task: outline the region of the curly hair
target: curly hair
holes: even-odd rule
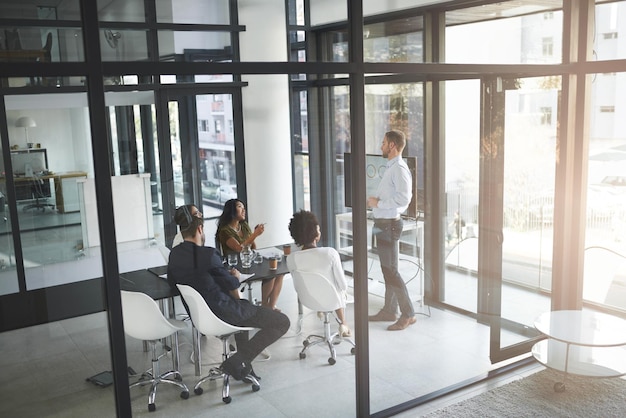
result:
[[[316,228],[319,224],[318,220],[314,214],[309,211],[302,210],[294,214],[289,224],[289,230],[293,239],[297,245],[302,246],[312,243],[315,239],[318,233]]]

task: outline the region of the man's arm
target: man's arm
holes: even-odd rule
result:
[[[224,266],[221,259],[215,250],[212,250],[210,257],[210,264],[209,273],[211,274],[215,281],[224,291],[229,292],[233,290],[238,290],[240,283],[238,277],[238,272],[235,273],[235,275],[231,274]]]

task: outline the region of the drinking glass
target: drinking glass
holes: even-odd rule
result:
[[[237,266],[238,262],[238,257],[236,253],[230,253],[232,254],[228,254],[227,259],[228,264],[231,268],[235,268]]]

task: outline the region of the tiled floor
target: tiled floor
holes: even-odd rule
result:
[[[158,388],[156,413],[149,413],[147,407],[147,386],[131,390],[133,416],[170,417],[232,416],[279,417],[355,417],[355,358],[346,344],[338,346],[337,364],[330,366],[327,361],[328,352],[320,347],[312,348],[304,361],[298,358],[303,338],[313,332],[320,332],[322,325],[315,314],[306,310],[300,333],[299,328],[296,296],[291,280],[287,277],[278,305],[292,320],[292,329],[269,349],[270,358],[257,358],[254,369],[262,376],[261,391],[253,393],[249,385],[234,381],[231,387],[232,404],[222,403],[220,386],[215,382],[204,384],[204,394],[183,400],[174,386]],[[106,313],[99,313],[0,334],[0,416],[93,417],[115,416],[113,387],[99,388],[84,379],[111,368]],[[494,368],[489,361],[489,328],[459,314],[421,306],[416,302],[416,309],[420,313],[417,324],[402,332],[386,331],[387,323],[369,323],[370,386],[370,411],[374,413],[481,375]],[[542,366],[534,365],[451,394],[400,414],[404,417],[415,417],[539,370]],[[182,372],[186,383],[191,389],[197,380],[191,360],[191,329],[186,329],[180,336]],[[141,342],[127,337],[128,364],[137,372],[150,368],[150,359]],[[220,361],[221,346],[217,338],[203,337],[203,371]],[[376,313],[383,303],[381,286],[373,279],[370,283],[369,312]],[[415,301],[420,293],[420,280],[412,280],[409,287]],[[402,262],[405,277],[413,277],[416,264]],[[375,279],[379,272],[378,263],[372,261],[369,276]],[[352,326],[353,310],[350,305],[346,314]],[[468,277],[459,277],[459,284],[467,283]],[[163,367],[169,364],[169,358],[162,358]],[[472,293],[462,292],[467,297],[475,297]]]
[[[306,310],[299,335],[296,298],[291,281],[287,278],[280,301],[280,307],[292,320],[292,329],[269,349],[270,358],[258,358],[255,363],[255,371],[262,376],[261,391],[253,393],[249,385],[234,381],[231,387],[232,404],[222,403],[220,386],[215,382],[204,384],[204,395],[192,395],[186,400],[180,399],[178,390],[170,386],[159,388],[157,396],[157,412],[149,413],[147,407],[147,387],[133,389],[131,393],[133,416],[170,417],[231,416],[280,417],[340,417],[355,416],[355,358],[350,353],[350,345],[339,345],[337,363],[331,367],[327,362],[328,354],[325,349],[314,347],[304,361],[297,358],[304,335],[321,330],[321,324],[315,314]],[[0,381],[0,416],[99,417],[114,416],[112,387],[99,388],[84,379],[110,368],[106,315],[100,313],[0,334],[0,365],[3,371]],[[385,330],[386,323],[372,323],[369,328],[371,411],[376,412],[481,374],[492,368],[487,357],[488,329],[459,315],[430,308],[430,317],[420,315],[417,324],[402,332],[393,333]],[[418,416],[542,368],[534,366],[429,403],[400,415],[408,417]],[[187,329],[180,335],[181,369],[186,383],[191,388],[197,380],[191,360],[191,330]],[[128,364],[137,372],[150,368],[150,360],[141,342],[127,337]],[[217,338],[203,337],[203,372],[220,361],[221,346]],[[377,297],[370,297],[370,312],[376,312],[383,300]],[[162,358],[163,367],[169,364],[169,358]],[[350,307],[347,318],[354,317]]]

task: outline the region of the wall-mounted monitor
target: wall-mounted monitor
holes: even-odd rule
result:
[[[379,183],[386,168],[386,164],[387,160],[380,155],[366,154],[366,166],[364,174],[366,178],[366,187],[367,191],[366,196],[370,196],[374,195]],[[418,218],[418,211],[422,211],[418,206],[418,202],[423,202],[423,193],[417,189],[418,174],[417,171],[417,157],[402,157],[408,166],[412,176],[412,199],[406,211],[403,215],[410,218]],[[352,160],[351,153],[344,153],[345,203],[345,207],[352,207],[352,191],[353,187],[352,174]]]
[[[47,153],[45,149],[30,149],[28,150],[11,151],[11,162],[14,175],[27,175],[31,176],[35,174],[40,174],[43,172],[48,170],[48,166]]]

